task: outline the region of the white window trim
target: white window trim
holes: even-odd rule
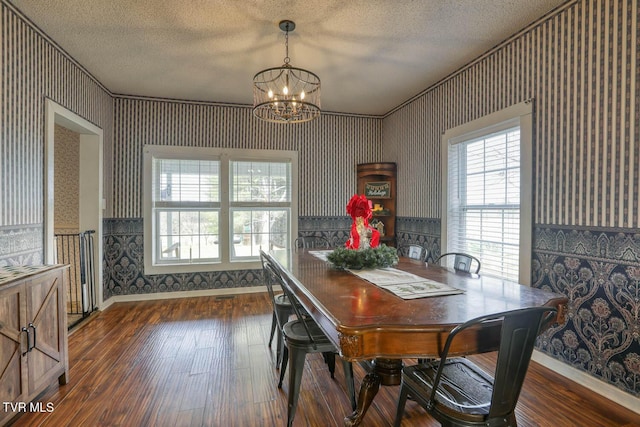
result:
[[[221,193],[220,226],[221,230],[229,230],[229,215],[230,209],[229,196],[230,190],[229,161],[286,161],[291,163],[291,187],[290,246],[298,233],[297,229],[298,221],[298,155],[297,151],[273,150],[251,150],[149,145],[145,145],[143,149],[143,204],[144,226],[144,274],[169,274],[256,269],[261,268],[260,260],[238,260],[231,262],[228,245],[221,247],[221,253],[222,261],[218,262],[190,264],[152,265],[153,256],[152,191],[152,162],[153,156],[159,156],[171,158],[184,158],[217,159],[221,160]]]
[[[528,100],[486,116],[445,131],[442,138],[441,151],[442,212],[441,225],[441,253],[445,253],[447,249],[448,203],[448,147],[453,144],[505,129],[518,123],[520,127],[521,172],[520,199],[519,283],[530,286],[531,282],[532,230],[532,211],[533,196],[532,192],[533,182],[532,174],[533,160],[532,146],[533,124],[533,100]]]

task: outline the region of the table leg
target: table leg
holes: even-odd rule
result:
[[[380,385],[400,385],[401,372],[403,364],[401,359],[384,359],[378,358],[371,365],[372,369],[363,379],[359,393],[356,410],[350,415],[343,420],[346,427],[354,427],[359,425],[373,400],[379,390]]]
[[[381,378],[375,371],[367,374],[362,381],[358,397],[356,410],[350,415],[343,420],[346,427],[358,426],[362,420],[373,399],[379,390]]]

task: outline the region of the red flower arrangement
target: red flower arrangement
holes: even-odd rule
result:
[[[371,201],[367,199],[364,195],[356,195],[352,196],[346,207],[347,212],[354,220],[358,217],[362,217],[368,221],[372,216],[372,205]]]
[[[372,218],[372,203],[363,195],[356,195],[351,198],[346,207],[347,213],[351,216],[353,220],[350,233],[350,237],[346,243],[346,249],[359,249],[374,248],[379,245],[380,235],[377,230],[369,226],[368,220]]]

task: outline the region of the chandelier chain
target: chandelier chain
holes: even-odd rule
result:
[[[285,49],[286,53],[285,55],[284,62],[285,64],[289,64],[290,60],[289,55],[288,36],[289,31],[287,26],[287,30],[285,33]]]

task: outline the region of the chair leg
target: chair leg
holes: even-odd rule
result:
[[[289,310],[276,306],[275,310],[276,322],[278,322],[278,330],[279,334],[277,339],[277,343],[278,347],[276,353],[276,368],[278,368],[283,360],[287,356],[283,356],[283,349],[285,345],[284,341],[284,337],[282,335],[282,329],[285,323],[287,322],[290,315],[291,314]]]
[[[268,343],[268,347],[270,348],[274,337],[277,321],[275,311],[273,311],[271,327],[270,334],[270,338]]]
[[[288,400],[288,415],[287,426],[292,426],[296,411],[299,394],[300,391],[301,379],[304,369],[304,365],[306,357],[306,352],[294,346],[289,349],[290,367],[289,381]]]
[[[281,331],[279,329],[277,338],[276,361],[276,369],[280,366],[283,360],[284,359],[282,358],[287,356],[283,356],[284,348],[285,348],[283,335]]]
[[[282,364],[280,372],[280,377],[279,379],[278,388],[282,388],[282,385],[286,369],[287,368],[288,358],[289,351],[287,346],[284,346],[282,354]]]
[[[328,366],[331,377],[333,380],[335,377],[335,353],[331,352],[326,352],[322,354]]]
[[[352,363],[342,359],[343,368],[347,387],[347,391],[351,402],[352,408],[355,411],[357,408],[357,403],[355,395],[355,390],[353,374],[353,367]]]
[[[404,414],[404,410],[408,394],[408,389],[403,383],[401,386],[399,398],[397,407],[396,416],[394,424],[394,427],[400,427],[402,419]]]

